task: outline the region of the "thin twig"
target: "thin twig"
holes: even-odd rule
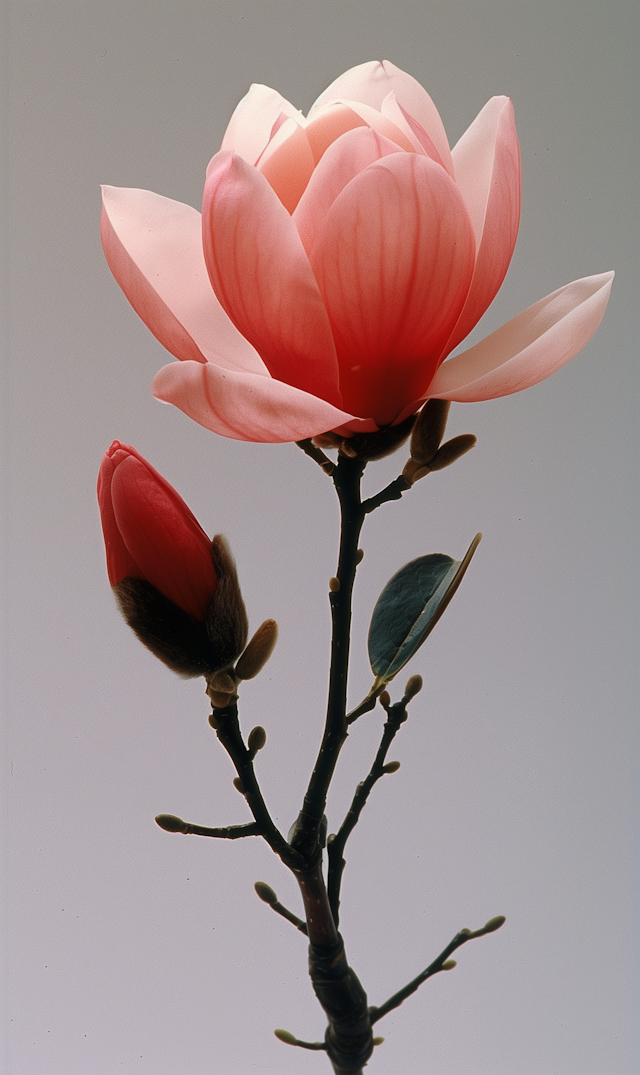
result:
[[[384,1016],[402,1004],[404,1000],[416,991],[422,983],[435,974],[447,969],[444,965],[455,950],[472,939],[493,932],[501,927],[505,920],[504,916],[497,916],[489,921],[479,930],[473,932],[467,929],[461,930],[452,940],[434,961],[419,975],[392,996],[382,1005],[370,1008],[370,1018],[372,1026]]]
[[[278,901],[269,904],[272,910],[291,923],[302,933],[306,936],[308,936],[308,931],[306,923],[285,907]]]
[[[312,440],[310,438],[295,442],[308,456],[316,462],[327,475],[331,476],[336,468],[336,464],[329,459],[321,449],[314,445]]]
[[[407,481],[403,475],[400,475],[382,490],[377,494],[365,500],[362,505],[363,513],[368,514],[384,503],[393,500],[399,500],[406,491],[411,488],[411,483]]]
[[[249,836],[261,835],[259,827],[256,822],[223,827],[205,827],[185,822],[172,815],[158,815],[155,819],[157,824],[165,831],[187,834],[194,834],[202,836],[225,839],[236,839]]]
[[[261,793],[254,770],[252,754],[245,745],[241,734],[238,719],[237,707],[235,703],[223,709],[214,708],[210,720],[219,740],[227,751],[236,768],[244,796],[257,824],[259,833],[286,865],[295,870],[302,868],[306,865],[305,859],[289,845],[272,820]]]
[[[329,866],[328,875],[328,890],[330,905],[337,926],[339,922],[339,908],[341,879],[346,864],[343,855],[347,839],[355,827],[373,786],[385,773],[385,761],[390,745],[401,725],[407,718],[406,707],[403,701],[389,708],[380,745],[368,776],[358,784],[351,806],[337,834],[330,838],[327,845]]]

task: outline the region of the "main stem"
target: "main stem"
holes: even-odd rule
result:
[[[325,1046],[336,1075],[360,1075],[373,1050],[373,1039],[366,994],[356,975],[348,965],[343,942],[333,916],[322,871],[322,852],[319,835],[328,789],[341,748],[347,736],[346,705],[353,587],[356,573],[358,541],[365,513],[362,506],[360,484],[365,464],[358,460],[341,455],[332,476],[339,498],[341,513],[341,533],[336,585],[331,586],[330,597],[332,625],[331,662],[326,722],[322,743],[301,810],[291,835],[291,846],[304,856],[308,864],[305,870],[294,869],[303,899],[309,939],[309,972],[315,993],[328,1019]]]
[[[311,859],[318,852],[318,834],[325,807],[328,789],[341,748],[347,736],[346,707],[353,588],[357,563],[358,542],[365,514],[360,496],[360,482],[366,463],[341,455],[333,475],[341,510],[341,533],[337,576],[337,587],[330,592],[332,624],[331,663],[326,721],[322,743],[291,841],[293,847]]]

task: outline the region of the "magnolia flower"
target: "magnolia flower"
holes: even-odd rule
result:
[[[211,541],[177,491],[133,448],[115,440],[103,457],[99,473],[97,491],[106,551],[108,577],[125,620],[144,644],[168,666],[184,675],[209,675],[231,665],[241,653],[247,641],[247,621],[233,560],[223,538],[219,535]]]
[[[102,236],[109,267],[134,308],[165,347],[181,361],[160,369],[152,385],[155,396],[178,407],[204,427],[229,437],[253,441],[293,441],[333,431],[346,436],[398,424],[419,410],[427,398],[474,402],[513,393],[546,378],[575,355],[592,337],[606,309],[613,272],[575,281],[548,295],[477,345],[444,361],[480,319],[502,284],[516,243],[520,208],[520,161],[511,100],[492,97],[451,152],[439,114],[425,90],[410,76],[387,61],[365,63],[343,74],[320,96],[306,118],[275,91],[255,84],[234,111],[221,146],[207,170],[202,217],[191,207],[143,190],[104,187]]]

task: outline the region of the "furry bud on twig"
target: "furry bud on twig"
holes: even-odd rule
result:
[[[265,729],[260,726],[255,726],[249,734],[247,741],[247,747],[253,758],[265,745],[267,737]]]
[[[442,964],[441,970],[446,971],[452,970],[456,967],[457,963],[455,960],[451,959],[446,961]]]
[[[383,766],[382,772],[386,774],[392,774],[396,772],[400,769],[401,765],[400,761],[393,761],[388,763]]]
[[[274,1034],[281,1042],[292,1045],[298,1045],[298,1039],[291,1033],[285,1030],[281,1029],[274,1030]]]
[[[451,405],[449,401],[436,399],[429,399],[417,417],[413,429],[411,440],[411,457],[417,464],[424,465],[430,463],[437,451],[444,435],[449,411]]]
[[[379,700],[381,704],[385,709],[389,707],[391,703],[389,692],[387,690],[383,690],[379,696]]]
[[[403,701],[407,702],[417,695],[423,689],[423,678],[418,674],[416,674],[411,676],[407,682]]]
[[[485,934],[493,932],[499,929],[506,922],[506,916],[500,915],[489,920],[482,929],[482,933]]]
[[[272,654],[278,635],[278,627],[276,621],[271,618],[262,623],[253,636],[238,661],[235,668],[235,674],[238,679],[245,680],[254,678],[262,669]]]
[[[179,833],[184,833],[188,828],[187,823],[177,816],[165,814],[162,814],[155,817],[155,820],[159,827],[168,832]]]
[[[272,906],[278,902],[277,896],[274,890],[270,886],[263,882],[258,881],[254,885],[255,892],[262,901]]]
[[[240,794],[244,795],[245,791],[241,780],[239,776],[236,776],[233,780],[233,786]]]
[[[381,1036],[377,1036],[373,1038],[373,1044],[374,1046],[378,1046],[382,1044],[384,1042],[385,1038]]]
[[[456,461],[473,448],[477,442],[476,436],[471,434],[461,434],[444,443],[428,464],[430,471],[437,471],[443,469]]]

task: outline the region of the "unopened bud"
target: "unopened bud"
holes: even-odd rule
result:
[[[340,580],[336,577],[332,577],[329,581],[329,590],[333,593],[337,593],[340,589]]]
[[[355,559],[356,565],[359,565],[362,561],[364,557],[364,550],[359,547],[356,551],[356,555]]]
[[[429,399],[417,417],[414,425],[411,440],[411,457],[418,463],[422,465],[428,464],[436,453],[444,435],[450,406],[450,401],[434,399]]]
[[[476,436],[471,434],[463,434],[448,441],[439,449],[434,457],[429,463],[430,470],[437,471],[442,469],[450,465],[474,447],[477,441]]]
[[[386,774],[392,774],[396,772],[400,769],[401,765],[400,761],[393,761],[388,763],[383,766],[382,772]]]
[[[454,968],[457,964],[456,960],[451,959],[446,961],[442,965],[441,970],[448,971]]]
[[[496,931],[503,925],[506,920],[506,916],[500,915],[489,920],[485,925],[482,930],[483,933],[488,933]]]
[[[240,794],[244,795],[245,793],[243,785],[240,777],[235,777],[233,780],[233,785]]]
[[[274,1034],[281,1042],[292,1045],[297,1045],[298,1039],[294,1035],[287,1031],[282,1029],[274,1029]]]
[[[429,465],[419,465],[413,460],[409,460],[403,469],[402,475],[409,484],[411,486],[417,481],[431,472],[431,469]]]
[[[255,726],[249,734],[247,741],[247,745],[248,749],[253,756],[265,746],[267,737],[265,729],[260,726]]]
[[[276,621],[271,618],[262,623],[253,636],[236,664],[235,675],[242,680],[252,679],[260,672],[273,652],[278,637],[278,629]]]
[[[405,687],[404,701],[407,702],[417,695],[422,690],[423,684],[423,678],[418,673],[410,677]]]
[[[278,901],[276,893],[270,886],[263,882],[258,881],[254,885],[255,892],[262,901],[270,905],[275,905]]]
[[[231,694],[235,693],[236,685],[235,680],[228,670],[220,670],[207,677],[207,685],[210,690],[218,693]]]
[[[384,1041],[384,1037],[381,1036],[377,1036],[373,1038],[373,1046],[377,1046],[381,1045]]]
[[[383,707],[388,707],[391,702],[390,696],[388,691],[384,690],[379,694],[379,700]]]
[[[155,817],[155,820],[159,827],[168,832],[180,833],[184,833],[188,827],[186,822],[177,816],[165,814],[162,814]]]

